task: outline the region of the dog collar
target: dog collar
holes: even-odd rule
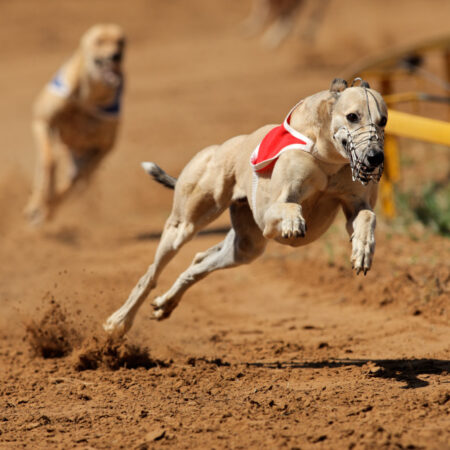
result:
[[[265,172],[272,170],[277,160],[282,153],[286,151],[295,149],[310,152],[313,145],[313,141],[295,129],[290,124],[291,116],[293,112],[303,101],[299,101],[290,111],[282,124],[272,129],[263,139],[253,152],[250,159],[250,163],[254,171],[258,173]]]
[[[109,116],[115,116],[119,115],[121,108],[121,103],[123,88],[123,82],[121,81],[117,89],[116,90],[114,98],[112,103],[108,105],[104,106],[100,106],[97,108],[100,113]]]

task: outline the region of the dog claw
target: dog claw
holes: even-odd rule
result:
[[[367,273],[369,269],[370,268],[365,267],[363,270],[364,274],[365,277]]]
[[[360,273],[362,269],[359,267],[356,269],[356,274],[359,275],[359,273]]]
[[[286,231],[281,233],[281,237],[284,239],[297,238],[301,237],[305,237],[305,230],[298,229],[296,230],[292,230]]]

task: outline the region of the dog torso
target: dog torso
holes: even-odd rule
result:
[[[365,186],[352,180],[352,174],[348,160],[337,155],[330,140],[329,119],[329,111],[326,104],[330,98],[330,91],[324,91],[308,98],[292,112],[295,127],[315,142],[311,152],[293,149],[281,154],[272,170],[261,174],[256,174],[250,164],[251,154],[262,140],[276,125],[267,125],[248,135],[236,136],[221,145],[208,147],[196,155],[188,164],[181,174],[177,185],[183,186],[182,196],[186,196],[186,189],[206,198],[214,198],[217,204],[217,211],[224,204],[237,200],[247,200],[252,211],[255,222],[267,238],[271,238],[284,245],[297,246],[307,245],[321,236],[332,224],[340,208],[357,201],[362,203],[375,204],[377,189],[373,182]],[[275,230],[268,227],[268,211],[283,192],[285,180],[290,179],[290,185],[298,185],[298,191],[307,190],[304,200],[300,202],[303,216],[307,225],[307,231],[304,236],[283,238]],[[285,199],[295,204],[299,198]],[[320,127],[314,128],[315,123],[320,123]]]
[[[191,189],[199,195],[211,196],[217,200],[217,209],[225,202],[247,200],[251,209],[256,223],[263,232],[266,226],[265,215],[273,200],[273,175],[282,165],[291,165],[294,159],[302,169],[297,175],[300,183],[305,176],[315,180],[313,191],[301,204],[303,214],[308,228],[306,236],[289,239],[273,236],[276,241],[284,245],[297,246],[307,245],[321,236],[333,222],[343,201],[364,190],[373,191],[375,186],[359,186],[353,182],[350,168],[347,163],[334,168],[337,172],[329,174],[321,168],[314,156],[301,150],[289,150],[281,155],[273,170],[260,175],[254,173],[250,164],[251,154],[262,139],[275,125],[269,125],[259,129],[250,135],[237,136],[221,145],[207,148],[195,156],[180,175],[178,184],[183,185],[183,197],[186,193],[185,189]],[[252,205],[252,199],[255,195],[256,188],[256,203]],[[257,178],[257,186],[254,185]]]
[[[101,112],[88,108],[85,105],[74,102],[69,104],[61,111],[56,115],[52,122],[53,127],[57,132],[62,142],[70,149],[72,153],[79,155],[95,150],[106,152],[111,149],[114,143],[119,123],[118,116],[113,117],[103,116]]]
[[[78,60],[80,56],[76,55],[67,65],[63,66],[53,80],[45,86],[35,104],[35,115],[46,117],[52,129],[71,152],[78,155],[85,154],[93,150],[103,152],[109,151],[114,144],[120,117],[120,105],[123,81],[121,76],[116,86],[111,86],[89,79],[89,74],[83,73],[83,62]]]

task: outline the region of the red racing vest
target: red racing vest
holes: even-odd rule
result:
[[[290,126],[290,121],[293,110],[302,102],[300,102],[291,109],[291,110],[282,124],[272,129],[263,139],[253,152],[250,159],[250,163],[255,173],[260,173],[272,170],[277,160],[282,153],[288,150],[297,149],[310,152],[314,142]]]

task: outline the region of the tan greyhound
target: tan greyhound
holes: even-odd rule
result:
[[[32,128],[38,152],[38,156],[34,186],[31,197],[25,210],[28,220],[34,224],[42,223],[51,216],[55,209],[68,195],[80,180],[87,180],[103,158],[113,148],[119,123],[121,94],[123,86],[122,63],[125,41],[124,33],[118,25],[110,24],[92,26],[83,36],[78,49],[40,93],[34,105]],[[62,142],[67,152],[70,168],[70,173],[58,190],[56,184],[55,141],[57,137]]]
[[[158,181],[175,189],[173,208],[164,228],[154,261],[132,291],[124,305],[109,317],[104,326],[109,333],[121,335],[129,329],[141,304],[155,286],[161,272],[182,246],[229,207],[232,227],[223,241],[202,253],[197,254],[189,267],[165,294],[155,299],[153,317],[159,320],[169,317],[187,289],[213,271],[249,263],[262,254],[269,238],[294,247],[306,245],[314,241],[328,229],[340,208],[344,211],[352,244],[352,264],[357,273],[370,270],[374,250],[375,215],[373,211],[377,195],[377,182],[381,176],[384,157],[384,127],[387,121],[387,108],[380,94],[361,81],[361,86],[347,87],[345,80],[335,79],[330,89],[308,97],[295,106],[281,126],[267,125],[248,135],[237,136],[218,146],[207,147],[196,155],[183,170],[177,181],[153,163],[143,163],[144,168]],[[282,147],[269,155],[278,140],[283,140]]]

